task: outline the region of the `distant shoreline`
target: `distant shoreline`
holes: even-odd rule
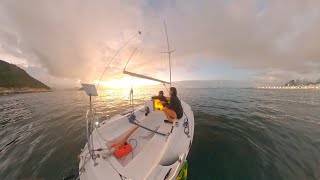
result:
[[[308,85],[306,86],[271,86],[257,87],[259,89],[316,89],[320,90],[320,85]]]
[[[12,94],[16,94],[31,93],[49,92],[52,92],[52,90],[44,88],[27,88],[29,87],[21,88],[8,88],[0,87],[0,96]]]

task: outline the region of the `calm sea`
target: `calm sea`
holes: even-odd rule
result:
[[[263,179],[267,180],[274,179],[320,179],[320,90],[265,90],[245,88],[190,88],[178,88],[181,98],[187,102],[193,109],[195,117],[195,132],[193,144],[188,158],[189,164],[188,180],[195,180],[234,179],[238,180]],[[0,180],[33,179],[58,180],[77,173],[78,167],[78,156],[85,143],[85,113],[88,106],[88,99],[83,91],[57,91],[56,92],[0,96]],[[96,111],[103,117],[112,116],[129,108],[129,89],[118,90],[100,91],[101,96],[95,100]],[[135,105],[143,104],[143,100],[148,99],[160,89],[135,89]]]

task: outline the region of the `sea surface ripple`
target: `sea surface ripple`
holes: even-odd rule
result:
[[[188,179],[192,180],[235,179],[320,179],[320,90],[266,90],[246,88],[179,88],[180,98],[184,100],[192,107],[195,117],[195,132],[193,144],[188,158],[189,164]],[[54,92],[0,96],[0,179],[8,180],[21,179],[34,179],[57,180],[77,173],[79,161],[77,157],[85,143],[85,114],[88,107],[88,99],[83,91],[56,91]],[[129,106],[129,89],[101,91],[101,96],[94,101],[95,111],[102,117],[106,118],[127,110]],[[134,89],[135,105],[140,105],[152,95],[157,93],[158,89]]]

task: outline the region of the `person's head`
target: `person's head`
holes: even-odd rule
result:
[[[161,97],[165,94],[164,93],[163,91],[159,91],[159,95],[157,95]]]
[[[177,91],[175,87],[170,87],[170,96],[177,96]]]

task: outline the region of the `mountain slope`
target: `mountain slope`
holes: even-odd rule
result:
[[[45,89],[49,90],[50,88],[48,86],[32,77],[24,70],[15,65],[7,63],[7,62],[0,60],[0,87],[5,88],[38,88]]]

